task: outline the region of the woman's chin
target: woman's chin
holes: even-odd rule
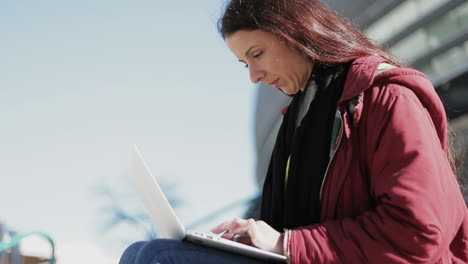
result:
[[[289,96],[292,96],[296,94],[297,92],[297,91],[286,88],[280,88],[282,87],[278,88],[280,91]]]

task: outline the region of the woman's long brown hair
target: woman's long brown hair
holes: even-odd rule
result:
[[[258,29],[275,34],[288,45],[296,49],[316,63],[328,65],[345,63],[360,57],[373,55],[385,58],[394,65],[400,65],[391,55],[375,44],[355,28],[317,0],[231,0],[226,7],[223,15],[218,22],[218,29],[223,38],[239,30],[251,30]]]

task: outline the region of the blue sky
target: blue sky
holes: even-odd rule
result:
[[[0,2],[0,120],[2,130],[0,141],[0,173],[2,190],[0,194],[0,221],[16,231],[45,231],[54,237],[63,263],[69,251],[60,248],[87,248],[115,258],[123,248],[122,237],[131,240],[137,237],[131,230],[117,229],[102,235],[100,231],[107,218],[100,210],[109,201],[96,193],[96,188],[104,186],[113,189],[125,203],[138,208],[139,202],[126,176],[130,160],[131,144],[138,143],[154,174],[178,185],[176,194],[185,202],[178,210],[183,222],[187,224],[227,204],[255,193],[254,177],[253,118],[255,90],[248,77],[248,73],[229,51],[217,33],[216,24],[224,1],[216,0],[190,1],[111,1],[107,0],[53,1],[16,0]]]

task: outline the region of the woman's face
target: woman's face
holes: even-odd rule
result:
[[[304,90],[312,71],[313,66],[312,62],[298,51],[289,47],[275,35],[271,33],[259,30],[239,30],[225,38],[225,42],[234,55],[243,63],[248,67],[252,83],[262,82],[282,91],[289,95],[295,94],[300,90]]]

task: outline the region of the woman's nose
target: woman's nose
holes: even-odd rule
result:
[[[249,65],[249,70],[251,82],[256,84],[257,83],[261,81],[264,77],[265,74],[263,70],[259,69],[258,67],[252,66]]]

